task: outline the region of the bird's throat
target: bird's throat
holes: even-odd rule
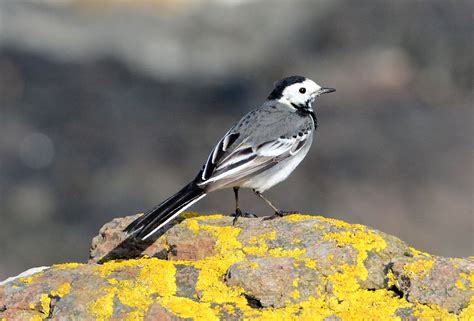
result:
[[[303,116],[307,116],[309,115],[313,121],[316,130],[317,126],[317,119],[316,114],[315,114],[313,109],[307,105],[299,105],[292,103],[290,104],[295,108],[297,113]]]

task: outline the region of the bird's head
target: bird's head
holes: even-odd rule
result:
[[[268,97],[269,100],[275,100],[287,104],[298,110],[313,112],[312,107],[313,103],[317,97],[323,94],[334,92],[336,89],[330,88],[322,87],[310,79],[302,76],[292,76],[277,81],[273,90]]]

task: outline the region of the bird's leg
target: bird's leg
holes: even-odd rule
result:
[[[233,222],[233,226],[236,223],[239,216],[242,216],[242,212],[239,206],[239,199],[238,195],[239,187],[233,187],[234,194],[235,200],[235,216]]]
[[[250,214],[246,212],[244,214],[241,210],[239,206],[239,200],[238,195],[239,187],[233,187],[234,194],[235,198],[235,207],[236,205],[235,212],[230,216],[234,216],[233,223],[233,225],[235,225],[239,217],[258,217],[254,214]]]
[[[279,209],[274,205],[273,205],[271,201],[264,197],[262,193],[259,192],[254,189],[253,191],[256,195],[267,203],[275,212],[273,215],[263,218],[263,220],[272,220],[278,217],[282,217],[288,215],[295,214],[298,212],[290,211],[283,211]]]

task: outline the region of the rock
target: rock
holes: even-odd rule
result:
[[[123,259],[135,258],[141,255],[146,255],[152,257],[166,258],[167,249],[163,241],[151,238],[150,242],[140,242],[133,239],[129,239],[123,231],[130,223],[140,216],[140,214],[123,218],[116,218],[104,225],[100,230],[98,235],[93,238],[90,250],[90,262],[106,261],[120,258]]]
[[[84,319],[115,320],[239,320],[243,319],[270,320],[435,319],[468,319],[474,315],[474,267],[472,258],[456,259],[436,257],[413,249],[397,238],[364,226],[316,216],[294,215],[270,221],[241,218],[234,227],[230,217],[214,215],[189,218],[165,232],[161,237],[145,243],[128,239],[122,231],[136,216],[118,219],[106,224],[92,242],[89,264],[72,263],[53,266],[37,273],[14,279],[0,285],[0,320],[50,319],[55,320]]]
[[[467,307],[474,293],[472,288],[474,280],[474,258],[461,259],[436,257],[424,254],[418,255],[414,258],[403,258],[397,259],[388,271],[393,273],[391,282],[402,292],[409,302],[419,302],[425,304],[431,304],[438,305],[447,309],[448,311],[458,313],[463,309]]]
[[[314,269],[310,268],[291,257],[275,258],[255,258],[242,261],[231,266],[227,275],[227,284],[231,286],[237,286],[245,289],[245,295],[252,300],[260,307],[273,307],[280,308],[292,303],[298,303],[306,300],[312,296],[320,296],[321,289],[324,285],[324,278]]]
[[[144,317],[144,321],[158,321],[156,320],[163,321],[186,321],[191,320],[193,319],[189,318],[184,319],[173,315],[159,304],[153,304],[148,310],[145,315]]]

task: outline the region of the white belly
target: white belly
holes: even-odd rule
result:
[[[294,170],[300,163],[304,158],[308,152],[312,142],[308,142],[298,153],[293,156],[282,161],[276,165],[265,171],[259,174],[240,184],[240,187],[252,188],[260,192],[263,192],[286,179]]]

